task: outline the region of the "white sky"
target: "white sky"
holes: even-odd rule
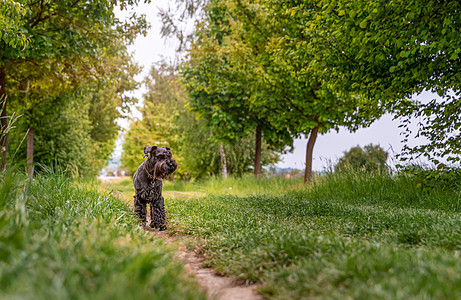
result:
[[[344,152],[357,145],[362,147],[371,143],[378,144],[391,155],[399,153],[402,148],[399,124],[398,120],[393,121],[391,116],[387,115],[377,121],[368,128],[361,129],[354,133],[350,133],[342,128],[338,134],[334,131],[318,136],[314,149],[313,170],[320,171],[334,163],[342,156]],[[151,24],[151,29],[146,37],[140,36],[129,49],[133,54],[135,59],[140,65],[144,66],[144,70],[137,80],[142,80],[147,74],[152,64],[159,61],[163,58],[170,59],[174,59],[175,55],[176,41],[171,39],[166,41],[160,36],[161,21],[158,15],[159,7],[167,8],[169,2],[174,4],[174,1],[156,0],[149,4],[141,4],[134,10],[139,14],[145,14],[149,23]],[[303,169],[305,165],[305,154],[307,139],[297,139],[294,144],[294,152],[282,156],[282,161],[277,164],[278,167],[289,167]],[[433,94],[425,93],[417,98],[426,100],[434,98]],[[142,99],[142,94],[146,91],[142,88],[134,94],[140,99]],[[124,12],[117,12],[118,16],[122,19],[125,14]],[[120,151],[120,145],[119,144],[116,151]],[[414,140],[410,143],[415,144]]]

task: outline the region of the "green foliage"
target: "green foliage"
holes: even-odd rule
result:
[[[421,121],[415,137],[422,136],[428,138],[428,143],[415,147],[406,146],[403,150],[404,157],[425,155],[437,165],[442,164],[439,158],[443,157],[453,163],[459,163],[460,146],[459,139],[459,101],[461,61],[458,56],[461,50],[459,25],[461,21],[460,11],[461,5],[459,1],[368,1],[327,0],[319,2],[317,8],[308,13],[316,21],[306,24],[306,33],[313,34],[319,42],[313,45],[315,51],[324,50],[325,55],[331,57],[324,69],[333,74],[352,90],[367,94],[382,101],[383,105],[397,107],[397,115],[404,117],[404,128],[407,133],[403,142],[407,142],[411,132],[408,126],[409,115],[426,119],[426,123]],[[426,90],[434,92],[445,98],[440,102],[432,102],[427,104],[411,103],[405,99]]]
[[[205,10],[205,17],[197,30],[196,39],[191,48],[191,67],[205,70],[202,75],[204,84],[194,84],[195,92],[203,90],[209,93],[218,92],[215,97],[233,95],[224,89],[229,86],[230,91],[238,91],[247,98],[251,108],[262,116],[269,116],[269,121],[275,128],[289,124],[290,134],[308,133],[318,124],[321,132],[343,125],[352,130],[369,124],[387,109],[402,117],[405,131],[404,143],[412,133],[408,126],[408,120],[412,117],[425,119],[414,134],[428,139],[428,143],[414,147],[406,145],[403,150],[403,158],[425,156],[442,169],[447,162],[458,166],[461,151],[459,142],[460,90],[461,50],[459,25],[461,5],[459,1],[425,1],[421,0],[405,1],[371,1],[327,0],[316,2],[296,1],[229,1],[211,1]],[[424,91],[436,92],[445,99],[423,104],[406,100],[413,95]],[[194,1],[184,1],[189,4],[202,3]],[[205,71],[214,69],[218,75]],[[199,62],[209,62],[208,68]],[[284,111],[276,110],[282,104]],[[212,118],[223,117],[218,114]],[[209,86],[222,87],[213,89]]]
[[[237,33],[233,32],[230,19],[233,12],[228,10],[225,3],[217,1],[211,1],[206,8],[206,17],[196,30],[196,40],[189,51],[190,60],[183,64],[181,68],[181,75],[189,94],[188,105],[192,111],[197,112],[198,116],[206,121],[206,126],[214,132],[216,140],[234,144],[251,133],[255,134],[255,127],[261,127],[263,141],[269,148],[280,152],[284,151],[286,146],[292,146],[293,141],[287,123],[282,126],[277,126],[270,122],[270,118],[278,115],[278,111],[265,107],[256,107],[252,105],[254,98],[259,96],[253,92],[251,86],[253,79],[246,73],[251,66],[247,65],[242,66],[234,63],[229,40],[233,39]]]
[[[181,144],[182,133],[178,123],[178,119],[188,117],[186,109],[184,107],[184,93],[181,86],[178,82],[172,66],[163,63],[152,67],[149,76],[144,80],[149,90],[144,96],[143,107],[141,108],[142,120],[134,120],[125,136],[123,147],[123,152],[121,160],[124,167],[132,174],[137,170],[138,166],[142,163],[144,154],[143,150],[145,146],[151,145],[155,145],[159,147],[167,146],[173,149],[173,154],[179,165],[178,173],[182,174],[185,170],[182,167],[183,156],[181,154],[179,145]]]
[[[233,145],[233,149],[238,148],[244,142],[241,155],[232,155],[233,161],[228,160],[230,171],[243,173],[247,167],[246,159],[250,157],[247,147],[251,141],[248,136],[256,136],[256,139],[261,139],[257,135],[257,128],[261,128],[264,137],[263,142],[265,146],[276,151],[283,151],[286,145],[292,145],[292,139],[287,131],[280,130],[271,125],[261,111],[254,111],[248,103],[249,94],[245,91],[245,87],[238,82],[238,78],[232,79],[236,76],[242,75],[230,69],[226,60],[217,56],[213,47],[209,50],[205,50],[207,46],[202,43],[198,46],[200,51],[191,52],[192,60],[182,66],[181,77],[184,82],[188,92],[187,105],[202,121],[203,126],[209,132],[215,148],[224,143],[227,154],[230,147],[225,145]],[[262,166],[274,157],[266,148],[262,156]],[[256,158],[259,153],[251,155],[256,166]],[[214,155],[215,159],[219,164],[220,159]],[[235,164],[236,160],[244,163]],[[200,151],[193,151],[200,155]],[[266,158],[266,154],[271,155]]]
[[[366,2],[337,0],[339,1],[321,1],[316,12],[317,22],[312,24],[312,31],[319,30],[318,39],[331,39],[330,52],[339,60],[336,64],[339,70],[350,76],[354,82],[353,87],[360,87],[379,95],[383,93],[394,96],[405,96],[428,89],[433,88],[442,92],[457,88],[459,84],[453,75],[459,72],[459,62],[456,58],[459,51],[459,43],[452,43],[459,40],[460,34],[456,27],[461,20],[459,14],[453,12],[460,10],[460,3],[456,1],[446,1],[442,2],[417,0],[409,1],[380,1]],[[346,70],[352,65],[358,68],[354,70]]]
[[[426,139],[428,143],[411,147],[405,144],[399,157],[402,162],[412,159],[424,157],[430,161],[438,168],[442,170],[451,167],[459,167],[461,158],[461,149],[460,144],[461,134],[460,130],[461,118],[461,100],[458,95],[446,95],[440,102],[434,99],[428,103],[420,103],[405,110],[405,114],[400,111],[402,125],[401,126],[404,130],[404,141],[408,140],[414,132],[408,128],[412,118],[420,119],[415,137],[421,137]]]
[[[111,44],[113,40],[123,39],[128,42],[132,41],[139,32],[145,33],[147,26],[142,16],[139,18],[134,15],[129,22],[120,22],[113,13],[114,5],[112,1],[103,0],[93,1],[87,3],[78,1],[50,1],[44,2],[27,0],[15,1],[8,0],[0,6],[1,22],[10,28],[6,27],[6,33],[0,42],[2,50],[0,54],[0,66],[9,61],[37,60],[47,58],[70,57],[77,56],[86,57],[104,53],[104,47],[112,48]],[[16,43],[8,38],[9,30],[12,34],[21,33],[31,41],[23,49],[16,48]],[[124,9],[129,5],[135,5],[140,1],[126,0],[117,2]]]
[[[0,3],[0,28],[1,40],[7,45],[16,49],[19,45],[22,49],[28,44],[29,40],[26,34],[27,31],[22,27],[24,22],[24,16],[26,15],[27,11],[22,3],[11,0],[5,0]]]
[[[178,161],[179,168],[175,173],[183,177],[189,177],[201,178],[222,173],[219,150],[220,145],[216,137],[217,133],[205,126],[205,121],[201,119],[197,120],[195,113],[191,112],[185,107],[187,96],[182,85],[178,80],[173,67],[162,63],[157,67],[153,67],[149,77],[145,80],[150,90],[144,96],[144,103],[141,109],[143,116],[142,120],[136,120],[130,124],[130,128],[126,135],[123,147],[122,164],[132,175],[143,161],[143,150],[146,145],[168,146],[173,149],[174,158]],[[229,173],[239,175],[248,172],[254,156],[253,150],[254,140],[248,136],[243,136],[230,143],[223,144],[225,150]],[[263,165],[271,164],[278,160],[278,156],[264,144],[264,155]]]
[[[196,39],[189,52],[189,61],[183,66],[183,76],[191,96],[190,106],[207,120],[207,125],[214,129],[220,139],[231,139],[236,135],[254,126],[254,123],[263,125],[263,137],[268,144],[274,147],[292,146],[292,137],[313,135],[308,154],[312,152],[317,132],[324,133],[331,129],[338,129],[340,125],[352,130],[368,125],[383,113],[384,109],[376,100],[346,88],[341,78],[336,78],[336,70],[326,69],[327,60],[331,61],[324,43],[311,34],[304,31],[307,25],[315,20],[311,12],[316,10],[315,4],[311,3],[295,8],[284,2],[228,0],[230,1],[211,1],[206,8],[203,20],[196,29]],[[317,43],[315,49],[310,45]],[[308,158],[308,167],[312,158]]]
[[[90,170],[94,172],[92,161],[92,142],[89,133],[91,129],[91,125],[88,115],[88,110],[91,104],[87,101],[79,101],[78,95],[70,93],[57,97],[53,102],[49,101],[45,102],[42,108],[42,117],[36,120],[32,125],[34,128],[34,161],[39,165],[49,166],[55,164],[60,165],[76,175],[80,172],[82,174],[89,174]],[[19,136],[20,138],[28,129],[27,123],[23,125],[20,131],[14,134],[12,138]],[[25,153],[25,145],[20,145],[22,146],[17,159],[22,160],[24,156],[20,154]],[[59,108],[59,113],[56,112],[56,108]],[[74,109],[78,105],[80,109]],[[26,118],[23,122],[27,122]]]
[[[461,169],[444,169],[440,170],[423,168],[419,166],[409,165],[399,171],[410,176],[414,177],[417,183],[417,187],[426,190],[436,190],[440,189],[449,191],[455,189],[459,189],[461,182]]]
[[[350,168],[354,170],[360,170],[368,172],[380,170],[387,170],[386,162],[388,157],[388,153],[382,149],[378,144],[374,146],[371,144],[364,147],[363,149],[358,146],[352,148],[348,151],[344,152],[344,156],[340,158],[338,162],[335,167],[335,170],[346,170]]]
[[[128,132],[124,135],[123,151],[121,159],[122,166],[127,170],[129,174],[134,174],[138,166],[142,163],[143,159],[143,150],[145,146],[149,145],[153,145],[153,143],[150,143],[150,137],[147,133],[141,126],[141,121],[133,121],[130,125]]]
[[[67,169],[75,175],[94,175],[104,166],[113,150],[118,133],[118,127],[114,121],[121,116],[117,108],[127,104],[128,100],[123,99],[121,95],[124,89],[117,80],[122,78],[113,78],[108,82],[103,78],[76,89],[64,90],[56,96],[51,95],[44,100],[36,102],[32,101],[20,94],[13,94],[10,99],[13,110],[23,114],[17,123],[15,130],[11,133],[10,142],[11,146],[10,151],[13,162],[19,163],[24,162],[26,147],[23,139],[29,128],[34,128],[34,162],[41,166],[57,164]]]
[[[8,224],[1,223],[0,238],[0,291],[3,298],[66,299],[126,299],[130,298],[143,299],[151,298],[166,299],[206,299],[180,265],[173,260],[174,252],[140,228],[130,206],[114,196],[99,193],[97,188],[81,184],[77,185],[69,182],[65,177],[49,172],[37,175],[33,182],[26,181],[11,174],[2,173],[0,193],[0,218]],[[10,251],[5,255],[5,250]]]
[[[96,61],[88,57],[77,60],[73,58],[40,60],[40,63],[24,62],[17,68],[9,72],[9,92],[8,101],[15,112],[22,115],[21,120],[10,138],[14,163],[23,162],[26,154],[26,145],[21,141],[30,127],[34,130],[35,163],[49,165],[55,163],[84,175],[95,174],[103,167],[113,150],[119,129],[115,121],[128,111],[129,105],[134,104],[135,100],[122,94],[127,91],[136,88],[138,84],[133,78],[139,71],[139,67],[134,63],[123,48],[119,51]],[[93,64],[93,69],[88,71],[88,64]]]
[[[14,29],[27,37],[28,43],[23,47],[16,47],[17,41],[12,41],[6,32],[0,40],[0,82],[5,82],[0,90],[4,113],[10,104],[25,118],[20,134],[31,128],[40,132],[44,128],[35,128],[31,126],[45,123],[48,128],[64,125],[56,131],[66,132],[57,144],[70,144],[56,151],[61,152],[57,158],[60,162],[69,152],[69,147],[84,155],[90,155],[94,161],[78,162],[78,167],[82,173],[101,167],[102,161],[107,159],[116,137],[117,127],[114,120],[121,115],[117,109],[125,113],[134,100],[122,94],[136,87],[133,77],[139,70],[132,62],[131,58],[127,53],[126,46],[140,33],[145,33],[148,26],[142,16],[133,15],[128,22],[121,22],[115,17],[114,10],[117,3],[123,9],[140,2],[131,0],[117,2],[102,0],[88,2],[76,1],[25,1],[8,1],[0,6],[1,21],[11,25],[13,29],[6,27],[6,31]],[[54,125],[41,119],[51,111],[41,111],[45,107],[49,109],[57,98],[72,100],[74,107],[83,107],[81,112],[71,112],[72,117],[78,115],[82,117],[81,124],[77,124],[75,130],[69,124],[77,120],[72,118],[66,121],[64,115],[53,119],[57,121]],[[54,149],[53,140],[39,140],[39,147],[46,143],[48,148]],[[82,147],[90,145],[96,146],[82,151]],[[54,113],[59,115],[59,107],[55,107]],[[7,140],[2,139],[2,143],[8,148]],[[85,130],[91,130],[89,140]],[[55,160],[48,157],[45,161]],[[64,164],[73,164],[68,161]],[[14,13],[17,8],[18,14]]]
[[[458,298],[461,294],[458,283],[461,278],[458,274],[461,269],[458,254],[461,247],[458,229],[460,224],[459,185],[446,189],[436,188],[429,190],[419,188],[417,178],[407,174],[371,173],[352,172],[330,173],[314,181],[312,186],[280,195],[277,191],[265,190],[262,194],[250,196],[211,195],[198,199],[170,199],[166,202],[170,224],[179,231],[201,238],[199,245],[204,248],[208,258],[208,264],[224,274],[233,274],[243,280],[262,283],[260,290],[268,299],[327,298],[383,298],[402,299],[428,297],[433,298]],[[223,181],[222,188],[226,187],[227,182]]]

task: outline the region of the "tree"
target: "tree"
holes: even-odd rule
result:
[[[328,64],[334,61],[334,57],[329,56],[329,50],[324,41],[316,38],[317,32],[311,30],[311,24],[317,24],[316,12],[319,8],[316,3],[311,3],[292,1],[282,3],[266,1],[268,18],[273,24],[277,24],[274,30],[278,30],[279,37],[269,44],[269,58],[273,60],[273,65],[277,67],[271,70],[274,75],[271,75],[278,84],[272,84],[283,88],[275,88],[280,94],[280,98],[285,99],[290,106],[301,115],[301,120],[307,120],[297,126],[297,130],[305,134],[310,133],[306,151],[306,164],[305,181],[309,181],[311,177],[312,150],[318,133],[324,133],[331,129],[338,130],[341,126],[353,132],[361,127],[367,127],[384,113],[384,107],[377,101],[366,94],[349,89],[343,77],[336,77],[336,70]],[[276,72],[278,68],[285,72]]]
[[[385,109],[392,110],[396,115],[404,118],[404,124],[408,124],[407,118],[411,116],[427,118],[427,122],[422,122],[416,136],[422,135],[429,139],[429,144],[413,147],[404,147],[403,155],[426,155],[439,167],[445,166],[437,157],[444,157],[450,162],[459,162],[461,156],[459,126],[460,122],[460,86],[461,46],[460,42],[461,4],[458,0],[443,1],[424,0],[372,1],[326,0],[314,2],[290,0],[286,1],[223,1],[223,6],[241,13],[227,14],[235,26],[232,31],[251,35],[254,41],[263,41],[259,46],[260,52],[280,58],[294,68],[294,73],[281,73],[285,79],[297,78],[301,75],[307,75],[305,81],[313,80],[314,88],[319,77],[322,86],[337,92],[357,94],[370,103],[361,107],[360,116],[371,114],[374,119]],[[444,97],[442,101],[426,103],[410,102],[406,98],[426,90],[435,92]],[[245,50],[258,48],[243,47],[241,43],[237,43],[243,51],[237,51],[246,62],[252,59]],[[193,7],[203,1],[183,1]],[[257,64],[248,64],[255,72],[261,70]],[[280,31],[275,35],[268,35],[274,28]],[[274,89],[281,87],[280,83],[274,82]],[[227,30],[226,23],[217,24]],[[234,30],[244,23],[241,31]],[[259,65],[268,66],[264,59]],[[270,75],[260,81],[266,82]],[[406,132],[412,134],[406,126]],[[235,40],[229,39],[235,45]]]
[[[211,176],[219,176],[222,172],[220,149],[222,145],[226,153],[227,169],[227,173],[240,176],[251,171],[251,167],[255,161],[254,142],[254,138],[251,134],[239,140],[233,144],[222,144],[216,141],[213,130],[206,125],[205,120],[201,119],[197,120],[194,113],[188,113],[180,121],[181,125],[180,127],[184,135],[182,139],[182,149],[181,154],[183,157],[183,165],[184,169],[191,173],[193,177],[200,178]],[[279,160],[279,155],[266,144],[262,143],[261,165],[264,166],[272,165]]]
[[[116,40],[127,43],[133,40],[136,34],[145,30],[147,26],[142,16],[138,19],[135,15],[129,23],[123,24],[116,19],[113,13],[114,2],[101,0],[88,2],[71,0],[65,1],[38,1],[24,0],[20,6],[24,11],[19,18],[15,16],[16,3],[10,1],[6,2],[7,9],[0,9],[1,14],[7,17],[6,24],[13,24],[11,32],[18,32],[25,35],[29,42],[25,48],[18,48],[17,38],[13,40],[2,38],[0,42],[0,97],[3,107],[2,114],[2,128],[6,127],[7,104],[8,71],[16,69],[25,63],[33,63],[46,66],[50,59],[55,59],[59,60],[91,57],[96,60],[117,51],[118,43],[112,43]],[[8,145],[8,137],[4,137],[0,142],[3,152],[1,170],[5,168]],[[121,8],[138,3],[138,1],[127,0],[119,2]],[[86,66],[91,69],[93,64]]]
[[[142,149],[147,145],[159,145],[171,147],[179,166],[177,173],[185,178],[189,176],[197,178],[222,174],[221,153],[223,147],[226,156],[227,166],[227,172],[233,174],[240,175],[248,171],[248,167],[254,159],[251,150],[252,139],[248,137],[239,140],[235,145],[223,144],[216,141],[215,132],[210,128],[206,128],[204,119],[197,120],[196,114],[191,112],[185,107],[187,96],[184,88],[177,79],[177,75],[174,68],[165,64],[161,64],[152,68],[149,77],[145,80],[149,89],[144,96],[144,103],[141,109],[143,119],[132,122],[129,130],[126,134],[123,148],[122,163],[132,174],[142,161]],[[278,159],[264,144],[262,146],[266,159],[262,161],[262,165],[272,163]]]
[[[123,147],[124,151],[122,155],[122,163],[132,175],[143,160],[142,156],[144,147],[150,145],[155,145],[159,147],[166,146],[172,148],[179,167],[176,173],[182,173],[182,160],[176,151],[179,147],[179,138],[178,126],[175,121],[185,111],[183,101],[184,94],[180,86],[176,81],[176,76],[174,72],[174,68],[164,63],[152,67],[148,76],[144,81],[149,91],[144,96],[143,107],[141,108],[142,120],[135,120],[131,123],[129,131],[126,134]]]
[[[327,68],[350,89],[377,99],[383,105],[393,108],[397,116],[403,116],[404,124],[408,124],[408,116],[412,116],[427,118],[426,122],[421,122],[417,135],[425,136],[429,140],[428,144],[415,147],[406,146],[403,152],[404,156],[413,154],[426,156],[439,166],[444,167],[438,157],[443,157],[452,162],[459,162],[461,157],[459,126],[460,122],[461,62],[459,55],[461,51],[461,33],[459,29],[461,22],[461,3],[457,1],[424,1],[420,0],[404,1],[367,1],[327,0],[318,2],[318,9],[312,12],[310,18],[315,18],[315,22],[307,23],[305,28],[310,28],[318,41],[316,49],[328,49],[324,52],[329,58]],[[406,98],[425,90],[434,91],[445,99],[428,103],[409,102]],[[409,130],[407,126],[404,142],[408,139]]]
[[[288,132],[275,129],[262,113],[254,111],[248,104],[246,100],[248,96],[243,87],[238,85],[238,80],[228,80],[233,75],[225,72],[221,73],[220,67],[226,68],[224,61],[222,66],[219,62],[213,63],[214,58],[210,56],[200,60],[204,57],[196,57],[182,68],[182,78],[186,85],[189,96],[187,106],[201,118],[205,121],[205,125],[212,131],[216,143],[226,145],[235,145],[249,135],[253,135],[254,153],[253,170],[256,177],[260,175],[264,159],[262,155],[263,143],[267,144],[271,150],[282,151],[285,146],[292,144],[292,139]],[[224,80],[220,75],[226,76]]]
[[[224,23],[228,25],[227,12],[218,1],[212,1],[192,0],[190,1],[178,1],[175,9],[161,12],[163,26],[161,31],[164,36],[176,36],[180,42],[179,51],[183,50],[191,44],[190,54],[191,60],[182,66],[182,76],[190,95],[189,107],[205,120],[208,127],[212,128],[216,135],[216,139],[221,143],[235,144],[236,140],[245,136],[250,132],[255,135],[254,172],[255,176],[260,176],[261,170],[263,136],[265,141],[272,149],[283,152],[285,147],[292,145],[292,138],[287,130],[274,128],[268,121],[262,110],[252,111],[250,106],[246,102],[249,96],[244,87],[240,82],[243,76],[239,74],[239,70],[229,72],[230,68],[224,53],[220,53],[219,47],[228,33],[220,27]],[[184,20],[196,16],[201,16],[205,12],[205,20],[201,22],[194,34],[186,33],[182,24]],[[240,77],[234,81],[234,76]],[[274,114],[276,112],[272,111],[268,113]]]
[[[15,136],[20,142],[23,135],[27,135],[26,150],[18,153],[27,153],[27,167],[29,175],[32,176],[32,172],[34,152],[38,152],[35,162],[53,162],[54,158],[45,158],[53,151],[60,151],[51,149],[56,147],[73,148],[85,145],[92,149],[91,156],[93,160],[90,167],[90,160],[85,158],[82,163],[74,164],[80,166],[80,173],[96,172],[108,158],[113,149],[118,132],[118,127],[114,121],[134,103],[134,99],[123,95],[125,91],[134,89],[138,84],[134,79],[134,75],[139,72],[139,68],[131,62],[131,58],[122,49],[111,56],[107,56],[97,62],[90,58],[82,58],[78,60],[62,59],[53,59],[43,60],[38,64],[33,62],[20,64],[18,68],[10,71],[10,95],[9,99],[10,107],[22,115],[21,121],[16,129],[17,133]],[[58,138],[63,143],[53,143],[49,153],[42,138],[53,136],[43,131],[43,128],[55,128],[55,132],[61,132],[59,126],[66,127],[66,133]],[[63,101],[70,101],[74,108],[78,107],[79,112],[62,120],[47,115],[51,112],[58,115],[64,105]],[[78,133],[76,137],[72,137],[71,131],[78,132],[81,124],[75,124],[75,128],[68,126],[64,120],[71,121],[78,116],[82,118],[81,123],[89,122],[88,126],[83,126],[88,133]],[[75,156],[68,160],[60,159],[64,156],[58,156],[55,160],[65,166],[71,163]],[[23,159],[20,157],[14,157],[15,162]],[[39,144],[35,145],[34,140],[42,140]],[[93,66],[89,71],[88,67],[89,63]],[[88,154],[87,150],[78,152]],[[86,139],[92,142],[86,144]],[[66,137],[70,138],[65,142]],[[39,136],[34,135],[39,132]]]
[[[175,37],[179,43],[177,50],[179,52],[186,50],[188,46],[194,39],[194,32],[189,32],[189,28],[188,23],[192,21],[195,18],[199,18],[208,4],[208,0],[179,0],[175,1],[176,7],[169,6],[168,9],[161,9],[159,14],[162,21],[161,33],[164,38],[168,38]]]
[[[351,168],[355,170],[362,170],[368,172],[379,170],[386,170],[387,168],[386,162],[388,157],[388,153],[382,149],[379,145],[375,145],[369,144],[362,149],[359,146],[351,148],[349,151],[344,152],[344,155],[339,160],[334,169],[338,171],[345,170]]]
[[[232,30],[229,26],[228,12],[222,2],[212,1],[207,7],[207,17],[196,30],[196,41],[192,43],[189,53],[190,60],[183,64],[181,74],[189,95],[189,101],[188,106],[206,121],[207,126],[212,129],[216,136],[217,142],[233,144],[238,140],[246,136],[251,132],[255,137],[254,174],[259,177],[261,170],[262,137],[273,150],[282,151],[287,146],[291,145],[293,140],[287,128],[276,128],[268,120],[270,115],[278,112],[261,107],[255,109],[250,105],[251,91],[248,85],[249,81],[242,69],[234,68],[226,49],[226,40],[232,36]]]
[[[383,113],[383,108],[373,106],[374,102],[356,93],[350,93],[339,84],[337,80],[324,71],[325,62],[318,59],[321,54],[305,46],[316,41],[302,30],[303,14],[297,15],[297,11],[288,5],[270,1],[256,1],[229,0],[209,3],[206,22],[198,31],[197,45],[192,47],[190,65],[202,67],[204,76],[195,78],[197,82],[192,85],[192,94],[201,92],[200,96],[192,97],[198,99],[200,104],[207,103],[207,98],[213,98],[204,109],[209,111],[210,119],[215,121],[223,117],[216,112],[216,105],[220,110],[223,97],[229,97],[233,106],[243,107],[245,112],[253,112],[269,126],[265,136],[268,141],[287,141],[302,134],[309,136],[306,152],[305,182],[310,181],[312,174],[312,152],[318,134],[344,126],[352,130],[369,124]],[[225,132],[236,132],[232,126],[224,127]],[[196,62],[195,58],[201,58],[202,65]],[[238,91],[233,94],[220,91]],[[314,9],[311,4],[304,9]],[[245,91],[244,97],[238,97],[242,92]],[[230,111],[236,112],[237,108]]]
[[[16,122],[15,130],[11,132],[10,159],[15,163],[23,163],[23,153],[29,152],[30,146],[22,142],[24,138],[28,136],[32,127],[34,131],[34,162],[38,167],[58,164],[75,174],[86,175],[95,174],[104,166],[114,147],[119,128],[115,122],[120,116],[119,108],[129,100],[123,98],[121,94],[129,87],[130,80],[119,76],[118,72],[130,77],[130,68],[126,69],[114,70],[110,78],[103,76],[78,88],[67,89],[55,95],[49,95],[41,101],[33,102],[24,101],[24,96],[11,94],[10,100],[11,108],[15,111],[24,113],[22,117]],[[28,112],[32,108],[33,112]]]

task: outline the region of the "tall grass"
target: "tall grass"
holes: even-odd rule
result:
[[[312,186],[307,187],[308,190],[298,190],[296,193],[301,197],[308,197],[312,199],[339,200],[343,202],[374,205],[372,204],[387,205],[399,207],[410,207],[432,209],[442,209],[452,211],[460,211],[461,189],[461,176],[457,177],[448,185],[445,184],[445,180],[443,175],[438,178],[431,178],[427,180],[425,173],[402,172],[394,174],[389,172],[375,172],[367,173],[351,170],[343,172],[329,172],[324,176],[313,182]]]
[[[6,173],[1,175],[0,200],[0,298],[7,299],[205,299],[195,283],[190,280],[179,263],[173,259],[174,251],[142,230],[138,225],[129,205],[108,193],[100,193],[96,186],[76,185],[67,178],[53,172],[44,172],[31,181],[20,176]]]
[[[26,198],[20,188],[25,185],[25,180],[16,174],[16,170],[8,169],[0,178],[0,262],[7,262],[16,252],[16,250],[24,246],[24,232],[28,222],[25,206]]]

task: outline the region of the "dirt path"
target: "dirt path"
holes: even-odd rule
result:
[[[178,249],[175,257],[184,262],[184,267],[187,273],[195,277],[197,281],[206,293],[209,299],[226,300],[262,300],[265,298],[256,291],[258,285],[248,285],[234,277],[222,276],[217,273],[214,269],[203,267],[204,257],[201,255],[192,251],[188,251],[185,242],[185,237],[169,235],[167,231],[162,232],[145,229],[149,231],[157,237],[165,240],[169,244],[175,245]],[[171,192],[165,192],[168,196],[175,197],[180,197],[184,198],[197,197],[199,193]],[[103,183],[111,183],[127,179],[122,177],[109,177],[101,176],[97,179]],[[119,193],[112,193],[124,201],[128,201]]]
[[[176,258],[184,261],[184,266],[187,273],[194,276],[199,284],[206,292],[208,299],[229,300],[260,300],[265,299],[256,290],[258,286],[254,285],[249,286],[233,277],[220,276],[214,269],[203,267],[204,258],[199,254],[187,250],[183,237],[171,236],[166,232],[150,231],[156,236],[165,240],[167,243],[176,245],[179,247],[176,254]]]

